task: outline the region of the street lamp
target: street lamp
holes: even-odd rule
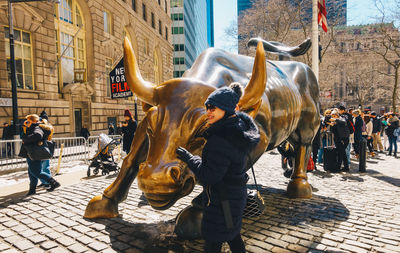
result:
[[[29,2],[42,1],[44,0],[8,0],[8,4],[9,26],[9,33],[10,55],[10,66],[11,76],[12,96],[13,118],[13,123],[15,131],[15,134],[14,139],[18,138],[19,136],[18,112],[17,93],[16,70],[15,56],[14,49],[14,37],[13,24],[12,7],[12,3]],[[60,0],[45,0],[48,2],[56,3],[60,4]]]

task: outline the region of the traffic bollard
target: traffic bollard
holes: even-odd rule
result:
[[[366,158],[367,140],[364,138],[363,137],[360,141],[359,154],[359,172],[366,172]]]

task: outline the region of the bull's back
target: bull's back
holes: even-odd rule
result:
[[[256,120],[264,131],[269,140],[269,150],[288,138],[297,127],[303,110],[316,110],[308,107],[315,107],[317,96],[316,94],[310,94],[310,90],[318,90],[317,84],[310,84],[308,79],[314,79],[309,77],[310,73],[307,66],[301,63],[293,61],[267,61],[267,83],[265,93],[263,97],[263,102],[257,115]],[[185,72],[184,77],[189,77],[201,80],[206,83],[215,87],[227,86],[232,82],[239,82],[245,87],[250,80],[254,62],[254,57],[232,54],[222,50],[210,48],[203,52],[189,70]]]

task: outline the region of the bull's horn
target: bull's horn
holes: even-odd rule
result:
[[[238,104],[240,109],[245,110],[257,106],[264,92],[265,92],[267,76],[266,71],[266,62],[264,50],[262,42],[260,41],[257,46],[255,59],[254,62],[252,74],[251,78],[248,84],[244,89],[244,93]]]
[[[125,37],[124,42],[124,63],[126,76],[128,84],[131,90],[136,94],[138,98],[147,103],[153,105],[157,104],[155,92],[156,89],[154,84],[146,81],[141,76],[137,61],[134,54],[131,43],[127,37]]]

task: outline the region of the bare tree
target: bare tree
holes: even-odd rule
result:
[[[245,54],[250,54],[251,52],[247,47],[247,41],[251,38],[256,37],[260,37],[266,40],[281,42],[290,45],[295,45],[307,38],[311,37],[311,26],[312,14],[311,12],[312,0],[254,0],[252,8],[243,11],[239,17],[238,30],[238,37],[239,41],[238,46],[239,52]],[[328,33],[321,32],[320,41],[322,48],[321,57],[323,57],[334,40],[335,34],[335,28],[338,24],[343,23],[342,17],[337,17],[333,20],[328,20],[328,24],[329,28]],[[311,66],[311,52],[309,52],[300,58],[300,60]],[[328,7],[328,12],[334,11],[335,6]],[[234,29],[231,28],[226,30],[226,35]]]
[[[395,113],[397,111],[397,107],[399,96],[398,91],[399,87],[400,51],[400,42],[399,29],[395,26],[395,21],[400,22],[400,10],[395,8],[389,9],[385,2],[381,0],[375,0],[375,5],[380,15],[376,17],[379,22],[378,31],[381,35],[380,40],[376,42],[380,45],[370,45],[370,50],[374,52],[382,58],[387,64],[393,68],[394,72],[385,73],[381,73],[391,77],[393,81],[392,97],[391,102],[392,109]],[[400,0],[397,0],[395,4],[400,8]],[[389,20],[392,23],[388,23]]]

